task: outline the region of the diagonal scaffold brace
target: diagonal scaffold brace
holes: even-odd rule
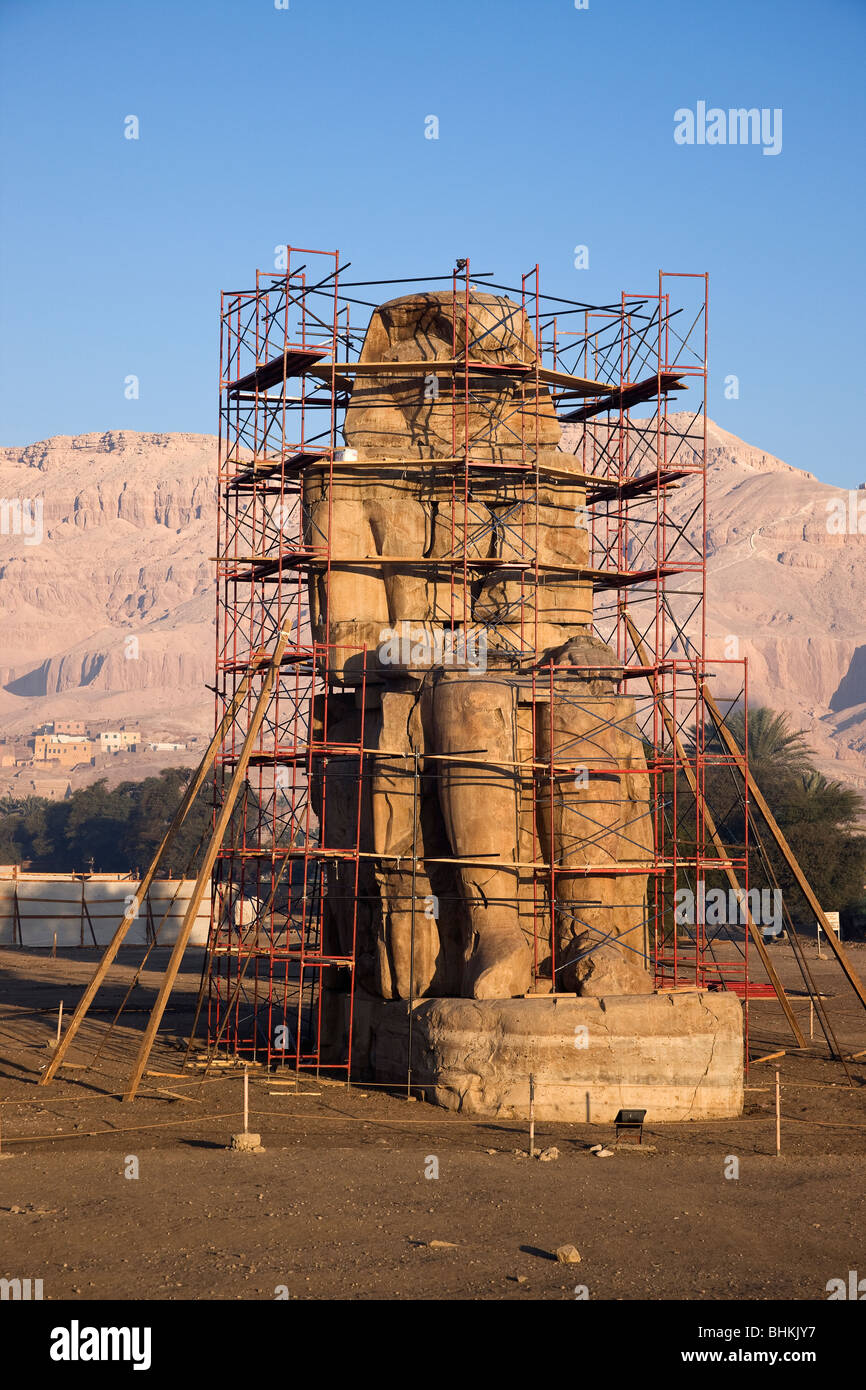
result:
[[[264,676],[240,751],[209,841],[173,948],[147,1025],[124,1097],[125,1101],[134,1100],[161,1022],[185,952],[218,854],[241,789],[246,782],[246,770],[263,723],[291,632],[285,630],[280,633],[274,652],[264,669]]]
[[[711,716],[721,738],[745,780],[747,793],[756,803],[778,847],[787,863],[826,937],[829,944],[861,1004],[866,1008],[866,990],[853,965],[826,916],[794,852],[774,816],[763,794],[751,775],[747,775],[743,755],[726,725],[720,710],[710,691],[702,682],[701,689],[702,699]]]
[[[189,784],[142,880],[81,998],[49,1065],[39,1080],[39,1085],[48,1085],[63,1064],[70,1047],[126,937],[138,915],[160,866],[177,833],[185,820],[215,762],[218,753],[247,696],[255,672],[250,672],[244,677],[225,712]]]
[[[177,832],[183,824],[216,758],[217,753],[246,696],[252,678],[249,674],[239,686],[218,727],[193,777],[189,782],[172,820],[156,851],[152,861],[81,998],[50,1064],[40,1079],[38,1085],[48,1084],[62,1065],[69,1048],[125,938],[137,917],[162,861]]]
[[[684,747],[677,733],[673,718],[664,701],[659,698],[659,709],[674,747],[677,759],[685,775],[693,795],[698,799],[706,827],[720,860],[728,860],[728,854],[702,791],[699,787]],[[798,1047],[806,1049],[806,1041],[789,1000],[746,902],[745,907],[748,930],[784,1013]],[[627,610],[625,620],[634,649],[642,666],[650,665],[643,642]],[[731,887],[735,889],[739,901],[745,901],[737,875],[730,863],[721,862],[721,866]],[[706,688],[702,685],[702,693],[706,699]],[[650,675],[646,678],[652,683]]]
[[[290,635],[289,630],[282,630],[272,656],[264,668],[264,677],[236,763],[205,852],[186,911],[140,1046],[124,1101],[131,1101],[135,1097],[184,954],[218,853],[240,792],[245,783],[248,764],[263,723]]]

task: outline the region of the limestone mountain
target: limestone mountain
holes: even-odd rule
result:
[[[157,734],[206,732],[212,719],[212,702],[203,682],[213,680],[213,568],[208,559],[215,547],[215,440],[205,435],[115,433],[60,436],[19,449],[0,449],[0,498],[8,500],[0,546],[0,720],[4,733],[26,733],[34,724],[56,717],[142,721]]]
[[[208,737],[212,727],[213,633],[213,564],[216,528],[216,439],[202,434],[149,434],[123,431],[51,438],[25,447],[0,448],[0,722],[0,733],[20,736],[45,719],[64,718],[138,722],[152,738]],[[866,791],[866,492],[854,495],[865,515],[860,535],[850,496],[708,422],[708,655],[747,655],[750,699],[787,711],[808,734],[819,767],[826,774]],[[690,481],[675,492],[672,510],[687,522],[694,505],[698,481]]]

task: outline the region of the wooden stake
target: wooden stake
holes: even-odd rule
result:
[[[59,1005],[57,1025],[56,1046],[59,1047],[61,1038],[61,1032],[63,1012],[63,1002],[61,999]]]
[[[780,1102],[780,1074],[778,1069],[775,1070],[775,1093],[776,1115],[776,1156],[780,1156],[781,1146]]]
[[[249,1092],[249,1071],[245,1068],[244,1075],[244,1118],[243,1133],[248,1133]]]
[[[59,1068],[89,1008],[137,915],[141,904],[146,897],[166,849],[186,817],[215,759],[217,753],[246,695],[251,679],[249,673],[242,681],[208,747],[194,776],[190,781],[174,816],[135,895],[95,971],[76,1008],[61,1044],[38,1083],[43,1086],[50,1082]]]
[[[192,1103],[201,1104],[201,1100],[197,1097],[186,1095],[164,1088],[155,1088],[156,1093],[181,1101]]]
[[[530,1073],[529,1080],[529,1155],[531,1159],[535,1154],[534,1136],[535,1132],[535,1098],[534,1075]]]
[[[52,958],[56,958],[57,948],[57,934],[56,930],[53,934],[53,945],[51,954]]]
[[[236,764],[210,838],[160,989],[143,1038],[124,1100],[134,1099],[186,949],[218,853],[240,792],[245,782],[250,757],[260,732],[290,633],[282,630],[271,660],[266,667],[262,684]]]

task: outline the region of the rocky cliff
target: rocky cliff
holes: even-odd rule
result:
[[[0,448],[0,730],[17,735],[54,716],[139,721],[153,736],[209,735],[212,717],[213,613],[216,441],[209,435],[112,432],[54,438],[22,448]],[[751,699],[787,710],[808,733],[823,772],[866,789],[866,491],[851,497],[709,423],[708,508],[708,655],[748,655]],[[693,512],[698,482],[690,482],[676,491],[672,510],[684,520]],[[859,500],[863,514],[861,534],[855,507]]]

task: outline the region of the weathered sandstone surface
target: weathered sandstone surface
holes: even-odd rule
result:
[[[529,1112],[529,1077],[534,1079],[536,1119],[610,1124],[622,1107],[647,1109],[647,1122],[722,1118],[740,1113],[743,1099],[743,1036],[741,1003],[732,993],[698,992],[693,993],[506,1000],[443,999],[422,1001],[412,1006],[412,1081],[438,1103],[463,1113],[506,1119],[527,1119]],[[361,998],[355,1002],[355,1063],[382,1079],[405,1084],[409,1027],[406,1005]]]

